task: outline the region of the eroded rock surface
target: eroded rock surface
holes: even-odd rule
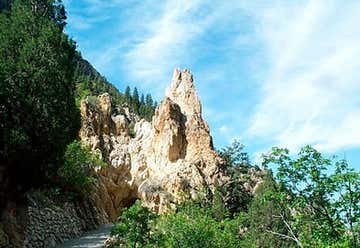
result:
[[[193,77],[188,70],[182,71],[175,69],[171,85],[166,91],[166,97],[157,108],[151,123],[142,119],[135,124],[135,138],[129,135],[129,118],[123,115],[111,116],[111,102],[108,94],[99,95],[97,103],[92,103],[83,100],[81,107],[82,125],[80,136],[83,142],[88,145],[95,151],[100,152],[109,165],[107,168],[102,168],[97,171],[100,182],[97,187],[98,202],[106,211],[113,220],[117,217],[119,210],[138,198],[142,199],[147,206],[158,212],[163,212],[173,205],[190,197],[195,199],[205,186],[213,187],[223,183],[226,179],[221,170],[222,166],[222,160],[214,150],[208,125],[202,118],[201,104],[196,92]]]

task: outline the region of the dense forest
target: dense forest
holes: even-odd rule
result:
[[[103,161],[77,140],[80,126],[79,104],[82,99],[94,97],[105,92],[110,94],[114,107],[114,114],[123,113],[125,107],[133,113],[150,121],[157,105],[150,94],[142,94],[135,88],[126,87],[123,94],[110,83],[76,50],[76,43],[65,34],[66,12],[60,0],[0,0],[0,211],[11,201],[21,202],[28,189],[60,187],[64,192],[69,191],[82,196],[93,190],[94,180],[90,171],[95,166],[106,166]],[[224,169],[230,180],[215,189],[205,188],[200,199],[189,200],[166,214],[158,215],[145,208],[139,200],[123,212],[112,230],[112,247],[118,247],[305,247],[360,247],[360,174],[349,166],[346,160],[326,157],[310,146],[303,147],[297,156],[290,155],[288,149],[274,148],[263,158],[263,163],[258,165],[251,163],[241,144],[236,142],[218,152],[225,162]],[[243,185],[255,175],[260,175],[258,187],[252,193]]]

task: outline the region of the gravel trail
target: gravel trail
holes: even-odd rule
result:
[[[112,225],[104,225],[95,230],[85,233],[80,237],[76,239],[70,240],[58,246],[57,248],[102,248],[105,241],[109,236],[111,231]]]

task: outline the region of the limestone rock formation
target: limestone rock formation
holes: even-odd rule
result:
[[[204,187],[213,187],[222,183],[227,179],[222,172],[222,160],[214,150],[208,125],[202,118],[201,104],[196,92],[193,77],[189,70],[180,71],[175,69],[170,87],[167,89],[165,98],[157,108],[151,123],[142,119],[136,123],[134,128],[135,138],[129,135],[129,120],[126,115],[111,116],[111,102],[108,94],[100,95],[96,103],[91,104],[89,100],[83,101],[81,105],[82,123],[80,134],[81,140],[95,151],[100,152],[109,166],[98,170],[97,173],[99,180],[97,196],[100,203],[112,219],[116,218],[119,211],[136,199],[141,198],[147,206],[158,212],[163,212],[176,203],[180,202],[189,197],[196,198]]]

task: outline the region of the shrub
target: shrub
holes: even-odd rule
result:
[[[134,205],[123,212],[118,222],[113,229],[111,233],[112,237],[116,240],[111,247],[192,247],[222,247],[237,247],[240,241],[238,233],[239,227],[239,218],[227,219],[229,218],[219,220],[215,218],[211,207],[206,207],[198,202],[188,202],[183,204],[175,211],[170,212],[161,216],[156,215],[146,208],[142,206],[139,200]]]
[[[162,234],[163,243],[164,247],[199,247],[220,248],[225,247],[229,248],[234,247],[238,247],[240,240],[238,233],[239,227],[238,218],[229,219],[231,218],[217,219],[211,207],[207,208],[193,202],[189,202],[178,208],[176,212],[169,213],[161,217],[157,224],[158,229],[154,231]]]
[[[58,170],[58,174],[61,178],[63,183],[66,190],[73,191],[82,194],[90,192],[93,188],[96,179],[92,176],[92,171],[94,167],[100,166],[104,166],[106,164],[94,154],[90,150],[89,148],[83,145],[79,141],[75,141],[68,145],[65,153],[63,166]]]
[[[151,225],[157,216],[148,209],[142,206],[140,201],[136,201],[134,205],[124,211],[120,217],[118,223],[114,227],[111,232],[111,236],[116,237],[116,242],[111,245],[111,247],[153,247],[153,243],[156,239],[152,239],[150,231],[151,231]]]

